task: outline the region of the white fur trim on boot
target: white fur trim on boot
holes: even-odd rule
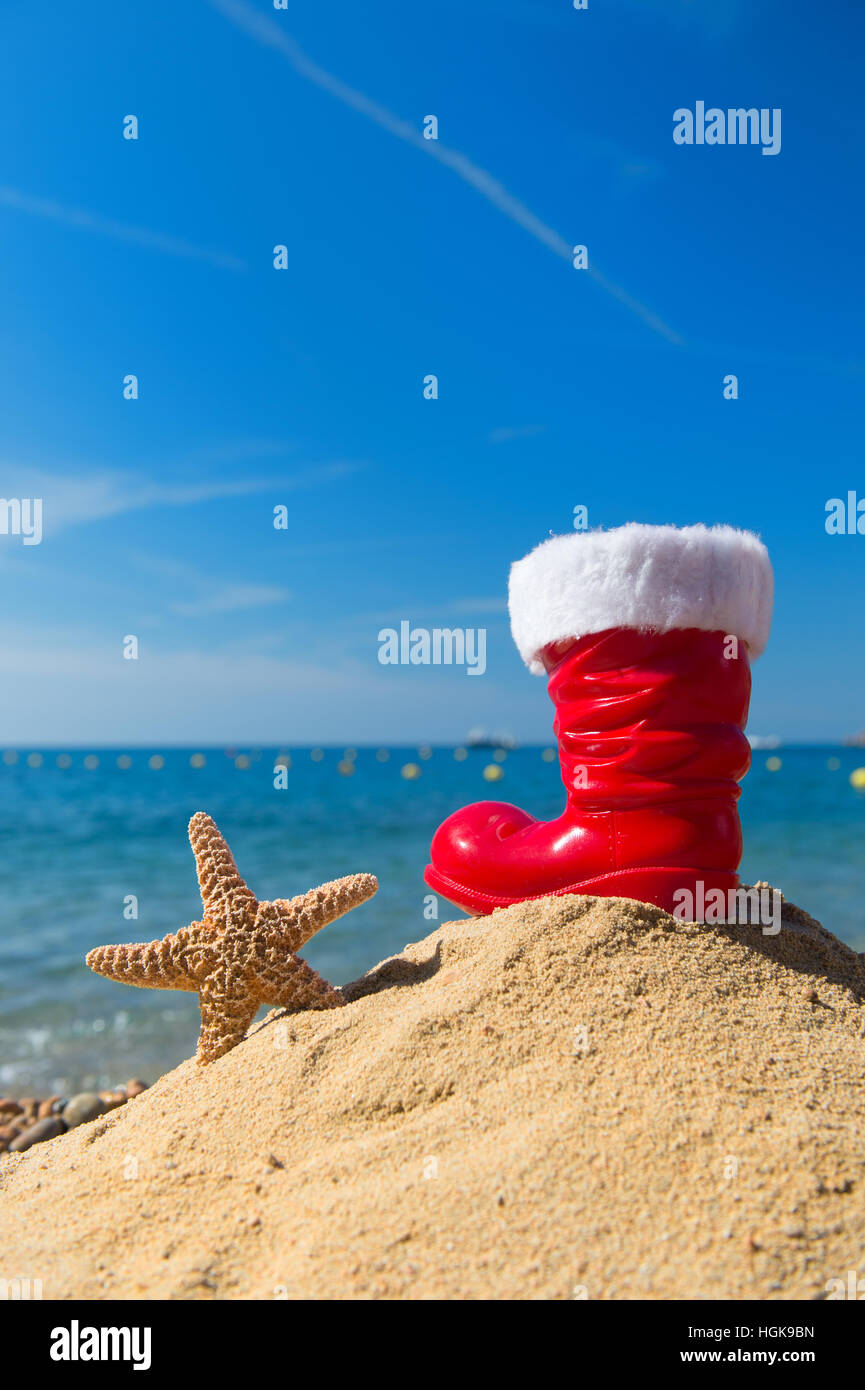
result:
[[[664,631],[688,628],[729,633],[746,642],[754,659],[762,653],[768,640],[773,601],[773,572],[766,547],[755,534],[724,525],[658,526],[630,523],[616,529],[572,534],[550,538],[510,567],[509,604],[512,634],[521,655],[533,673],[544,673],[538,654],[550,643],[619,627]]]

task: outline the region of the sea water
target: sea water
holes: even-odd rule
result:
[[[437,923],[462,914],[429,894],[422,877],[432,833],[444,817],[469,801],[492,798],[512,801],[541,818],[556,816],[564,803],[558,768],[535,747],[510,750],[499,764],[488,749],[455,758],[453,749],[390,748],[385,756],[365,747],[346,759],[344,749],[289,749],[291,766],[275,788],[276,749],[21,750],[0,762],[0,825],[4,852],[0,872],[0,1093],[47,1095],[121,1084],[134,1074],[149,1082],[193,1053],[199,1025],[195,995],[130,988],[95,976],[83,960],[95,945],[157,938],[202,916],[194,863],[186,836],[187,821],[197,809],[212,814],[231,846],[242,875],[259,898],[289,898],[325,881],[358,871],[375,872],[381,885],[377,897],[321,931],[303,953],[333,983],[344,983],[429,933]],[[756,753],[740,802],[745,841],[742,881],[767,880],[857,950],[865,950],[865,793],[852,787],[849,774],[865,763],[863,749],[785,748]]]

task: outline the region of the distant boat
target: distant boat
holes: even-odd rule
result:
[[[779,748],[782,742],[781,737],[774,735],[764,736],[748,734],[748,738],[752,749],[758,750]]]
[[[517,745],[512,735],[506,733],[496,734],[488,734],[483,728],[476,728],[469,732],[466,739],[466,746],[470,749],[480,749],[493,750],[498,749],[513,750]]]
[[[860,747],[865,747],[865,728],[857,733],[846,736],[842,741],[845,746]]]

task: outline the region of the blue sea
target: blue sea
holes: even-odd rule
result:
[[[83,962],[87,951],[99,943],[154,939],[201,916],[195,869],[186,836],[187,821],[200,808],[213,816],[232,848],[241,873],[259,898],[287,898],[352,871],[373,871],[381,882],[378,896],[320,932],[304,954],[333,983],[344,983],[434,929],[422,876],[432,832],[447,814],[469,801],[491,797],[513,801],[542,818],[558,815],[564,800],[558,769],[538,747],[508,751],[500,764],[501,780],[484,778],[495,757],[486,749],[455,758],[453,749],[367,749],[292,749],[8,750],[0,763],[0,824],[4,854],[0,882],[0,1094],[46,1095],[121,1084],[133,1075],[149,1082],[193,1053],[199,1029],[195,996],[129,988],[93,975]],[[865,793],[851,786],[850,773],[865,762],[864,749],[790,747],[756,753],[740,802],[745,839],[742,881],[768,880],[857,950],[865,950]],[[291,756],[284,790],[273,787],[276,754]],[[441,901],[440,921],[461,915]],[[123,917],[132,897],[137,901],[137,920]]]

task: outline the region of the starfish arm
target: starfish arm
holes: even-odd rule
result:
[[[163,939],[146,943],[135,943],[103,946],[90,951],[86,958],[87,965],[97,973],[122,983],[140,987],[195,991],[198,986],[188,970],[185,958],[186,944],[183,935],[170,934]]]
[[[198,811],[189,822],[189,836],[197,867],[204,910],[204,918],[159,941],[102,946],[87,954],[88,967],[109,978],[138,987],[186,990],[199,993],[201,1015],[198,1058],[201,1063],[213,1062],[243,1040],[261,1002],[292,1010],[333,1008],[347,1003],[344,997],[297,955],[297,950],[319,930],[375,894],[379,883],[372,874],[355,874],[328,883],[292,899],[260,904],[240,876],[229,848],[210,816]]]
[[[254,896],[241,878],[228,845],[212,819],[203,812],[197,812],[191,819],[189,825],[189,840],[195,858],[201,895],[205,911],[205,918],[217,921],[232,917],[235,912],[255,902]]]
[[[294,954],[318,931],[374,895],[378,888],[377,878],[371,874],[354,874],[330,882],[290,900],[279,900],[259,904],[256,926],[271,927],[279,930],[285,948]]]
[[[242,1041],[257,1012],[260,1001],[237,984],[233,986],[229,984],[227,971],[223,968],[213,973],[202,985],[199,992],[201,1023],[197,1054],[199,1063],[208,1064],[216,1060]]]
[[[256,975],[256,991],[263,1003],[296,1011],[307,1009],[325,1009],[342,1006],[346,1002],[340,990],[333,987],[303,960],[294,955],[269,961],[259,966]]]

